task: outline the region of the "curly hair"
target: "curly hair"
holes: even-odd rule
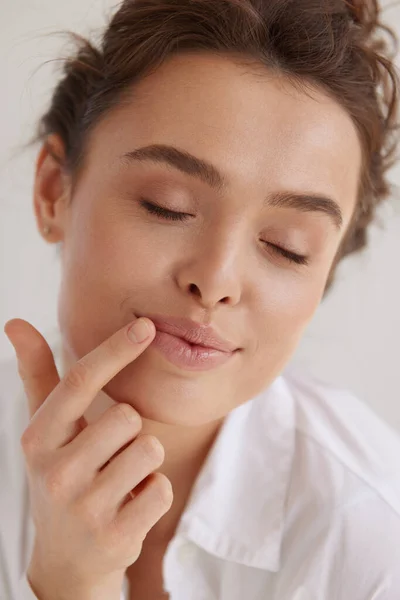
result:
[[[294,85],[305,92],[313,86],[319,86],[346,109],[357,129],[363,155],[358,194],[353,215],[333,261],[326,283],[324,294],[331,288],[337,264],[346,256],[366,247],[368,226],[374,220],[377,207],[392,192],[386,173],[396,160],[399,79],[393,59],[398,51],[398,40],[395,32],[381,21],[381,10],[376,0],[124,0],[109,22],[97,46],[83,37],[71,34],[78,46],[73,55],[64,60],[62,75],[53,93],[48,110],[40,119],[34,141],[45,141],[52,132],[60,135],[65,147],[65,161],[63,166],[71,176],[74,186],[84,165],[85,149],[91,131],[105,113],[118,104],[136,82],[154,70],[172,54],[188,51],[217,52],[253,60],[284,76]]]

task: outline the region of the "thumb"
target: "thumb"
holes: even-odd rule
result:
[[[52,351],[46,340],[38,330],[28,322],[22,319],[12,319],[5,324],[4,331],[15,350],[18,362],[18,373],[23,383],[28,402],[30,419],[40,409],[49,395],[58,384],[60,380]],[[85,422],[85,420],[80,424],[83,430]]]

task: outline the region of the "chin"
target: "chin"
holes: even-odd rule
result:
[[[103,388],[104,392],[116,402],[122,402],[132,405],[143,418],[172,425],[191,426],[199,426],[223,417],[230,410],[224,405],[223,398],[228,397],[232,403],[232,393],[228,396],[217,391],[214,377],[214,386],[210,385],[212,380],[200,377],[185,378],[175,373],[166,371],[151,365],[139,364],[141,360],[137,359],[122,370],[109,382]],[[217,377],[219,384],[222,381]]]

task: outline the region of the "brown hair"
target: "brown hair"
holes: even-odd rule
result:
[[[336,255],[326,285],[325,294],[331,286],[336,266],[342,258],[363,248],[367,243],[367,228],[375,216],[376,208],[391,191],[386,173],[396,160],[398,95],[399,81],[393,61],[399,43],[394,32],[380,22],[380,9],[376,0],[124,0],[106,28],[98,47],[82,37],[72,34],[78,45],[77,52],[63,63],[63,75],[53,94],[48,111],[42,116],[34,141],[45,141],[48,134],[57,133],[63,139],[66,152],[65,167],[75,182],[84,165],[85,149],[91,130],[105,113],[121,101],[137,81],[155,69],[170,55],[187,51],[216,52],[252,60],[287,77],[290,82],[304,91],[312,85],[322,88],[348,111],[357,129],[363,151],[363,161],[358,197],[353,217]],[[391,53],[389,39],[394,46]]]

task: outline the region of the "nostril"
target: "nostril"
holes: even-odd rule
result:
[[[201,296],[200,290],[199,289],[197,285],[192,283],[189,287],[191,293],[195,293],[196,295]]]

